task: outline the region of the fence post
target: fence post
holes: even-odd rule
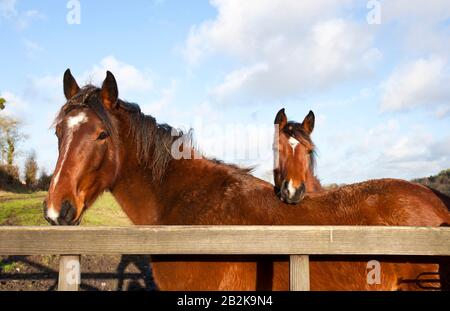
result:
[[[309,255],[290,255],[290,291],[309,291],[310,289],[309,261]]]
[[[60,255],[59,266],[58,289],[58,291],[78,291],[81,280],[80,261],[80,255]]]

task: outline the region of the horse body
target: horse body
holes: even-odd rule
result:
[[[445,205],[425,187],[394,179],[378,180],[347,186],[325,192],[310,193],[297,205],[290,205],[280,202],[273,194],[273,186],[248,174],[242,169],[203,159],[174,161],[169,164],[163,184],[154,186],[150,176],[138,178],[140,187],[125,177],[123,184],[119,182],[112,192],[125,211],[136,224],[169,225],[380,225],[441,226],[443,219],[450,221]],[[187,256],[183,257],[153,256],[152,264],[155,282],[161,290],[289,290],[289,268],[288,257],[225,256],[222,262],[216,262],[212,256]],[[311,290],[376,290],[417,289],[415,283],[399,283],[399,275],[404,279],[415,279],[420,272],[438,272],[438,264],[406,264],[387,258],[381,259],[382,279],[380,284],[368,284],[366,265],[371,258],[340,257],[311,257]],[[135,176],[142,170],[138,167],[128,168],[123,173]],[[143,199],[142,188],[147,189],[149,199]],[[161,212],[150,219],[142,215],[152,215],[156,210]],[[139,198],[139,204],[132,198]]]
[[[250,175],[248,171],[208,159],[188,159],[174,160],[168,149],[179,136],[172,136],[172,128],[166,125],[158,125],[154,119],[141,113],[137,106],[119,100],[115,78],[109,71],[101,89],[90,86],[80,89],[68,70],[64,77],[64,92],[68,101],[62,108],[56,120],[56,126],[59,143],[59,157],[44,208],[46,218],[53,224],[78,224],[83,214],[102,192],[109,189],[135,225],[378,225],[437,226],[450,222],[450,214],[440,199],[428,188],[397,180],[381,180],[362,183],[324,192],[307,193],[298,205],[284,204],[274,195],[273,186]],[[208,256],[154,256],[152,264],[154,277],[159,290],[247,290],[264,289],[287,290],[289,283],[288,256],[227,256],[219,258]],[[412,283],[400,283],[399,279],[413,279],[421,272],[438,272],[437,263],[422,262],[406,265],[407,258],[316,257],[312,256],[310,267],[312,290],[370,290],[417,289]],[[366,262],[373,259],[381,260],[381,284],[368,285],[366,274]],[[183,149],[190,148],[189,144],[184,144]]]

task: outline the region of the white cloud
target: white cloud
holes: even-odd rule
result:
[[[213,20],[208,20],[196,26],[192,27],[184,50],[186,58],[191,62],[197,62],[205,53],[221,51],[244,57],[250,57],[263,52],[267,49],[277,45],[277,41],[302,36],[307,32],[306,26],[316,23],[320,19],[324,20],[337,15],[334,14],[344,8],[346,4],[352,2],[347,0],[339,3],[332,0],[302,1],[292,0],[275,1],[267,0],[250,0],[246,1],[232,0],[214,0],[210,2],[217,10],[219,15]]]
[[[25,159],[28,152],[32,150],[37,151],[39,166],[50,173],[56,160],[57,153],[57,146],[56,139],[49,127],[53,121],[55,110],[50,111],[45,108],[49,107],[39,99],[34,97],[30,97],[26,94],[22,95],[8,91],[0,92],[0,97],[5,98],[7,102],[5,108],[0,114],[10,116],[22,122],[20,132],[26,136],[26,140],[19,142],[17,150],[17,162],[22,172]]]
[[[396,163],[418,161],[424,160],[429,157],[430,153],[429,147],[432,142],[432,137],[429,135],[425,135],[420,133],[416,133],[420,136],[404,136],[400,137],[389,146],[389,148],[383,151],[382,154],[385,158],[384,160],[389,163]]]
[[[433,0],[432,3],[428,3],[422,0],[391,0],[391,1],[382,1],[382,21],[403,20],[413,21],[417,22],[418,19],[435,23],[445,20],[450,16],[450,2],[446,0]]]
[[[435,114],[435,116],[439,119],[440,119],[444,118],[450,114],[450,105],[446,105],[448,106],[440,106],[436,109]]]
[[[17,10],[17,0],[0,0],[0,17],[13,23],[18,30],[23,30],[29,26],[34,20],[44,19],[46,16],[39,11],[34,9],[23,11]]]
[[[258,75],[268,71],[268,64],[260,63],[255,65],[238,69],[226,75],[223,83],[217,86],[213,89],[212,94],[220,97],[218,98],[222,98],[228,94],[232,93],[240,89],[245,85],[250,85],[254,82]]]
[[[337,2],[329,0],[309,1],[286,0],[282,1],[255,1],[218,0],[211,3],[218,9],[218,16],[213,20],[208,20],[192,28],[185,42],[184,54],[189,63],[196,64],[209,54],[226,54],[236,58],[242,65],[226,75],[225,80],[214,89],[213,94],[223,96],[241,91],[260,96],[283,96],[296,94],[303,91],[331,86],[371,73],[382,56],[381,52],[373,46],[374,32],[363,20],[359,23],[339,17],[352,1]]]
[[[168,108],[175,98],[175,96],[177,88],[177,82],[174,80],[172,80],[170,86],[166,88],[162,89],[160,98],[154,101],[147,105],[142,105],[141,108],[144,113],[149,114],[155,116],[155,115],[159,115],[163,110]]]
[[[397,119],[391,119],[386,122],[373,127],[366,130],[366,134],[361,141],[357,146],[358,153],[369,153],[373,152],[374,146],[385,146],[392,142],[392,137],[387,133],[394,133],[399,131],[400,125]]]
[[[395,0],[382,2],[382,18],[380,27],[366,24],[365,19],[347,13],[354,9],[365,10],[365,3],[350,0],[338,3],[331,0],[309,1],[284,0],[280,1],[258,0],[241,1],[235,0],[215,0],[210,2],[217,10],[217,16],[192,27],[184,45],[184,56],[190,64],[197,64],[210,55],[220,55],[231,56],[240,65],[224,75],[223,81],[214,87],[211,94],[219,99],[235,94],[277,98],[300,94],[310,91],[320,91],[346,82],[372,78],[379,72],[382,55],[391,52],[385,42],[398,45],[404,59],[423,59],[398,66],[384,84],[382,110],[401,110],[437,101],[435,116],[447,115],[447,96],[441,86],[448,85],[448,65],[450,61],[449,29],[450,2],[446,0],[433,1],[432,5],[420,0]],[[408,82],[402,81],[402,76],[409,78]],[[416,72],[410,74],[408,68]],[[396,85],[402,89],[396,90]]]
[[[25,29],[35,20],[41,20],[45,18],[45,15],[41,13],[37,10],[29,10],[24,12],[23,12],[18,16],[17,17],[16,21],[16,25],[20,31],[21,30]]]
[[[16,6],[16,0],[0,0],[0,16],[8,18],[17,15]]]
[[[94,65],[93,68],[81,75],[81,80],[85,80],[87,82],[93,82],[100,85],[105,78],[107,70],[111,71],[114,75],[119,86],[119,91],[128,92],[139,92],[151,90],[153,87],[153,81],[151,73],[143,71],[130,64],[123,62],[112,56],[107,56],[101,60],[99,65]]]
[[[437,0],[430,2],[419,0],[391,0],[382,2],[382,18],[381,23],[386,26],[385,30],[388,36],[393,36],[399,45],[399,49],[405,54],[425,55],[436,54],[447,57],[450,52],[449,37],[449,29],[448,21],[450,17],[450,2],[446,0]]]
[[[1,113],[6,115],[9,116],[23,120],[23,119],[28,113],[29,109],[29,105],[26,100],[14,93],[9,91],[2,91],[4,92],[0,92],[0,97],[4,98],[6,101],[6,106],[4,110],[3,109]]]
[[[397,0],[382,2],[382,23],[388,27],[387,31],[397,40],[398,50],[403,59],[408,60],[398,62],[390,74],[381,85],[381,100],[380,107],[382,111],[409,111],[416,108],[425,108],[429,110],[438,118],[442,118],[448,115],[450,111],[450,92],[448,86],[450,82],[450,53],[449,36],[450,2],[445,0],[437,0],[430,3],[418,0]]]
[[[23,42],[24,48],[25,46],[26,53],[29,58],[35,58],[37,54],[38,54],[44,50],[37,42],[28,39],[24,39]]]
[[[71,70],[80,87],[90,82],[100,87],[106,76],[107,69],[112,72],[117,80],[119,91],[119,96],[124,99],[129,93],[149,91],[153,89],[153,79],[150,72],[142,71],[132,65],[119,60],[112,56],[109,56],[102,59],[99,64],[92,66],[92,68],[81,73]],[[63,92],[63,73],[55,75],[47,75],[39,77],[30,77],[26,94],[29,96],[38,98],[47,102],[62,104],[64,99]]]
[[[450,165],[449,148],[446,148],[445,153],[439,151],[444,151],[445,147],[450,145],[450,137],[440,138],[438,139],[429,133],[418,131],[406,136],[401,136],[395,139],[381,154],[374,164],[373,171],[377,170],[384,176],[391,176],[409,179],[427,176],[437,173],[444,169],[447,169]]]
[[[381,107],[382,111],[396,111],[407,110],[417,106],[426,106],[441,105],[439,111],[445,111],[441,106],[450,107],[450,92],[448,88],[450,84],[450,72],[446,60],[438,57],[431,57],[427,59],[421,59],[405,64],[394,70],[394,71],[386,81],[382,83]]]
[[[41,101],[39,102],[45,103],[51,106],[54,105],[61,105],[64,103],[63,82],[63,76],[61,72],[61,75],[46,75],[39,77],[33,77],[35,76],[28,77],[27,85],[25,89],[25,94],[28,98],[32,98],[36,101]]]
[[[323,178],[324,183],[348,183],[376,178],[384,178],[388,177],[408,179],[432,175],[450,166],[450,136],[444,137],[438,137],[421,126],[407,125],[395,119],[391,119],[385,122],[376,125],[370,128],[350,128],[337,130],[321,141],[315,141],[320,151],[325,151],[318,160],[319,177]]]

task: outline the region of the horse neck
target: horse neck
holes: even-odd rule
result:
[[[157,224],[160,218],[162,213],[157,194],[158,192],[158,187],[153,180],[151,170],[140,165],[137,156],[137,145],[129,136],[129,118],[122,116],[118,123],[122,125],[119,133],[126,133],[121,135],[120,140],[121,141],[119,149],[120,157],[119,172],[113,186],[110,190],[113,195],[123,210],[134,224]]]
[[[111,192],[124,211],[134,224],[157,224],[160,218],[161,213],[156,194],[157,190],[149,176],[142,169],[128,165],[123,167],[123,171],[119,174],[118,178]]]
[[[134,161],[129,161],[123,168],[114,187],[111,192],[121,206],[124,211],[134,224],[143,225],[158,225],[165,224],[172,211],[174,206],[189,205],[188,201],[184,202],[180,194],[186,192],[194,193],[198,190],[197,185],[201,183],[205,178],[211,178],[211,175],[218,175],[223,172],[216,167],[214,163],[206,159],[191,160],[171,160],[167,167],[162,182],[153,180],[152,174],[150,169],[145,169],[140,166]],[[194,201],[204,200],[205,197],[200,197],[192,195]],[[195,173],[203,170],[203,174],[197,174]]]

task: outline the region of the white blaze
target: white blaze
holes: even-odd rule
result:
[[[67,125],[69,129],[71,129],[83,123],[87,122],[88,119],[85,112],[80,112],[78,115],[70,117],[67,120]]]
[[[296,190],[294,186],[293,185],[292,179],[291,179],[288,184],[289,199],[290,198],[294,197],[294,196],[296,192]]]
[[[55,188],[58,183],[61,171],[62,168],[67,157],[67,154],[72,141],[73,135],[74,130],[80,125],[87,122],[88,120],[87,116],[85,112],[80,112],[78,115],[70,117],[67,120],[68,133],[67,134],[68,136],[65,143],[64,148],[62,160],[57,172],[55,173],[55,177],[52,184],[52,190],[54,191]]]
[[[290,137],[288,141],[291,147],[292,147],[293,153],[295,153],[295,149],[296,147],[300,142],[296,139],[292,137]]]

